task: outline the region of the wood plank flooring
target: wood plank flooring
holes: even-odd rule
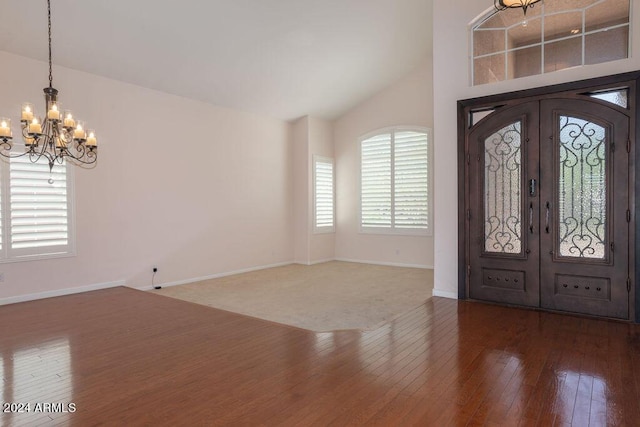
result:
[[[480,425],[637,426],[640,422],[640,326],[460,301],[434,298],[375,331],[363,332],[314,333],[126,288],[112,289],[0,307],[0,401],[31,405],[27,413],[7,412],[0,415],[0,425],[107,425],[130,426],[225,425],[350,426],[368,425],[473,426]]]

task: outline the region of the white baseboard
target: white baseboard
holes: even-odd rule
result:
[[[265,269],[284,266],[292,264],[292,262],[288,261],[279,263],[271,264],[230,271],[204,276],[191,278],[182,280],[164,283],[157,283],[153,286],[149,285],[139,287],[135,287],[135,289],[147,291],[154,288],[154,286],[167,287],[197,282],[212,279],[218,278]]]
[[[404,267],[426,269],[433,269],[434,267],[429,265],[423,264],[412,264],[402,263],[384,262],[364,260],[353,259],[341,258],[335,258],[336,261],[359,263],[379,265],[400,267]]]
[[[4,298],[0,298],[0,305],[4,305],[41,299],[67,295],[115,287],[125,285],[125,280],[118,280],[120,281],[107,282],[84,286],[42,292],[22,295]]]
[[[326,259],[325,259],[313,261],[302,262],[298,261],[294,262],[296,264],[305,265],[307,266],[319,264],[328,262],[336,260],[333,258],[328,258]]]
[[[458,294],[457,292],[453,292],[440,290],[434,288],[432,292],[432,295],[436,297],[442,297],[452,299],[458,299]]]

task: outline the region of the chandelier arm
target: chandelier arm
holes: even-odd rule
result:
[[[0,151],[4,152],[5,151],[10,152],[10,151],[12,147],[11,140],[7,138],[2,138],[4,139],[0,139]]]
[[[76,150],[78,154],[77,155],[67,150],[68,154],[64,157],[68,157],[71,160],[85,164],[94,164],[97,160],[97,153],[95,149],[88,149],[85,147],[83,145],[81,150],[79,146]]]

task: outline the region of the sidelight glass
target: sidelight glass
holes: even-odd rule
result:
[[[559,227],[558,240],[560,256],[571,257],[605,259],[607,178],[606,137],[605,128],[594,123],[578,118],[566,116],[559,116],[560,139],[559,144],[559,186],[558,199]]]
[[[589,94],[591,97],[606,101],[614,104],[624,108],[628,108],[628,89],[626,88],[609,91],[604,91],[592,93]]]
[[[520,254],[522,250],[521,232],[522,226],[521,191],[522,177],[521,122],[515,122],[497,131],[484,140],[484,252],[507,254]]]

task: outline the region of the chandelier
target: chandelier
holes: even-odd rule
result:
[[[525,16],[528,8],[533,6],[534,4],[539,2],[541,0],[494,0],[494,5],[496,10],[500,11],[504,10],[508,8],[522,8]]]
[[[24,144],[24,152],[20,154],[11,153],[13,137],[10,118],[0,117],[0,154],[9,158],[28,156],[31,162],[37,162],[44,157],[48,162],[50,171],[56,163],[61,164],[66,160],[78,165],[89,165],[97,162],[97,140],[95,131],[86,128],[84,123],[76,119],[70,110],[62,110],[57,98],[59,93],[53,86],[52,72],[51,21],[51,13],[50,0],[47,0],[48,15],[49,85],[44,91],[46,103],[46,114],[43,118],[38,117],[32,104],[28,103],[23,104],[20,121],[22,137]]]

